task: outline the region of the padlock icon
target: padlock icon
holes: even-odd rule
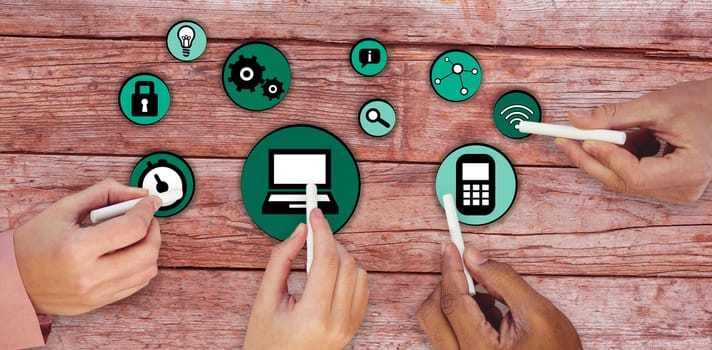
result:
[[[137,81],[135,84],[135,90],[132,96],[132,115],[137,116],[156,117],[158,114],[158,96],[154,90],[154,83],[151,81]]]

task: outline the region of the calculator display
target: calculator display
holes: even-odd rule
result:
[[[495,176],[495,167],[493,159],[489,156],[484,154],[466,154],[458,157],[456,173],[456,194],[456,207],[461,214],[466,215],[488,215],[494,210],[495,204],[495,188],[494,184]]]

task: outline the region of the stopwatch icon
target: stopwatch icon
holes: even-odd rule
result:
[[[183,210],[188,204],[192,198],[194,190],[194,179],[192,171],[186,162],[181,158],[174,154],[166,152],[157,152],[145,157],[138,162],[132,173],[130,182],[131,186],[147,189],[152,194],[165,193],[169,191],[179,191],[183,195],[172,202],[166,203],[156,212],[156,216],[169,216],[174,215]]]

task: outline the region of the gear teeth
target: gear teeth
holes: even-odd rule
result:
[[[263,96],[267,97],[270,101],[276,98],[280,98],[284,92],[283,83],[274,78],[271,79],[267,79],[262,86],[263,92]],[[269,88],[273,86],[275,88],[275,92],[271,92]]]
[[[254,55],[248,58],[243,55],[239,55],[238,60],[232,64],[227,65],[231,69],[231,74],[227,80],[235,84],[238,92],[246,89],[254,92],[256,87],[264,82],[263,73],[266,69],[266,67],[260,65]],[[240,73],[245,68],[249,68],[252,72],[252,78],[248,80],[243,79]]]

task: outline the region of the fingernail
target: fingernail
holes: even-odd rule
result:
[[[584,111],[571,112],[576,118],[583,119],[590,118],[592,113],[591,112],[590,110],[582,110]]]
[[[318,217],[322,218],[324,217],[323,213],[320,208],[316,208],[312,210],[312,213]]]
[[[295,229],[292,233],[288,238],[288,239],[292,239],[296,234],[296,233],[300,231],[305,224],[304,223],[300,223]]]
[[[153,195],[155,196],[152,196],[154,211],[156,211],[161,207],[163,206],[163,202],[161,198],[157,196]]]
[[[585,141],[582,143],[582,147],[584,151],[591,155],[595,156],[594,152],[595,150],[591,143],[587,141]]]
[[[555,140],[554,141],[557,146],[560,146],[564,144],[565,140],[562,138],[555,138]]]
[[[484,254],[475,248],[473,247],[468,247],[466,251],[466,254],[470,261],[474,262],[478,265],[484,264],[484,263],[488,261],[488,257]]]

